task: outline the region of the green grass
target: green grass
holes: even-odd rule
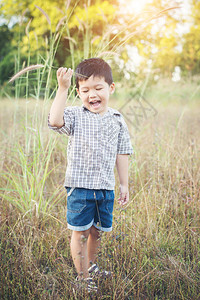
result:
[[[130,159],[130,201],[126,209],[121,209],[115,201],[113,228],[111,233],[103,235],[102,244],[99,250],[99,266],[113,271],[113,278],[103,283],[98,294],[98,299],[200,299],[200,269],[200,231],[199,184],[200,156],[199,115],[200,111],[197,98],[192,103],[187,100],[188,94],[183,95],[183,101],[177,101],[178,83],[173,85],[174,90],[168,85],[171,97],[168,105],[164,95],[162,104],[160,96],[165,90],[168,98],[167,87],[161,83],[146,91],[145,97],[156,107],[158,115],[140,119],[139,131],[130,125],[135,153]],[[72,290],[71,283],[76,275],[70,253],[70,233],[66,225],[66,195],[62,186],[65,173],[67,140],[47,129],[47,117],[50,105],[49,101],[27,100],[4,100],[0,100],[1,144],[1,192],[0,209],[1,213],[0,242],[0,293],[2,299],[87,299],[87,295],[76,296]],[[113,98],[110,105],[119,109],[127,98]],[[195,87],[187,83],[191,95]],[[118,179],[116,185],[116,200],[118,196]]]

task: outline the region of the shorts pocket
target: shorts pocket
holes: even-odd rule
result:
[[[106,192],[106,200],[105,198],[106,205],[106,209],[111,216],[113,212],[114,202],[114,191],[108,191],[110,192]]]
[[[67,191],[69,195],[67,197],[67,210],[72,213],[79,213],[83,211],[83,210],[86,206],[86,189],[79,188],[75,188],[72,190],[71,188],[67,188]]]
[[[113,203],[114,205],[113,200],[105,200],[106,202],[106,209],[109,214],[112,215],[113,211]]]

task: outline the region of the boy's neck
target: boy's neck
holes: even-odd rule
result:
[[[102,117],[104,115],[108,112],[108,106],[106,110],[99,113]]]

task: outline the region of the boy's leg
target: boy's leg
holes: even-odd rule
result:
[[[101,239],[101,233],[96,227],[92,226],[90,229],[90,231],[87,243],[88,261],[88,269],[91,265],[91,263],[94,263],[97,257],[98,249],[100,247]]]
[[[88,269],[90,266],[90,262],[94,263],[96,259],[98,251],[101,241],[100,239],[101,235],[100,231],[93,226],[91,228],[85,231],[74,231],[72,232],[71,243],[71,251],[74,264],[76,269],[79,276],[82,274],[83,277],[86,278],[88,277]]]
[[[88,265],[89,277],[91,277],[94,279],[102,280],[111,276],[111,272],[109,271],[102,270],[100,271],[98,266],[95,261],[97,257],[98,249],[100,247],[102,231],[98,230],[95,226],[92,226],[91,229],[88,239]]]
[[[88,259],[87,242],[90,231],[90,229],[83,231],[74,231],[72,232],[71,243],[71,250],[73,261],[79,277],[87,278],[88,276]]]

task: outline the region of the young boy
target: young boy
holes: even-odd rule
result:
[[[49,127],[54,130],[69,137],[67,153],[67,157],[68,161],[65,180],[65,186],[67,190],[67,216],[68,228],[72,230],[71,245],[71,252],[74,264],[78,274],[77,278],[87,284],[88,291],[97,290],[93,278],[95,273],[98,277],[111,274],[106,271],[100,272],[95,262],[97,255],[97,251],[100,244],[100,232],[108,232],[112,230],[112,216],[114,200],[114,188],[115,184],[114,171],[115,163],[118,171],[120,186],[120,193],[119,204],[124,205],[129,201],[128,180],[128,155],[133,152],[127,127],[121,114],[116,110],[108,107],[108,103],[110,94],[114,93],[115,85],[113,81],[111,68],[105,61],[99,58],[91,58],[83,61],[78,65],[75,72],[77,92],[83,104],[81,107],[69,107],[65,108],[65,104],[71,82],[73,70],[65,68],[59,68],[57,72],[58,88],[57,93],[50,110],[49,119]]]

